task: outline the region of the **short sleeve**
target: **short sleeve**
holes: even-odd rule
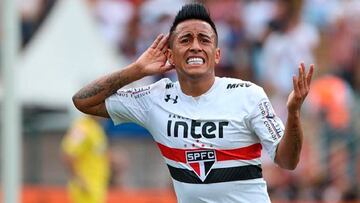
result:
[[[281,120],[276,114],[267,96],[261,87],[261,91],[259,91],[259,97],[256,106],[253,110],[250,115],[250,120],[249,122],[252,129],[259,138],[263,147],[264,147],[271,159],[274,160],[277,146],[284,134],[284,125]]]
[[[157,82],[148,86],[138,87],[139,88],[121,89],[114,94],[106,99],[105,103],[107,111],[115,125],[122,123],[129,122],[134,122],[138,124],[143,126],[146,122],[148,115],[149,110],[152,108],[153,102],[159,92],[160,87],[163,82],[161,80]]]

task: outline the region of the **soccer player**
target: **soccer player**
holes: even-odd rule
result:
[[[86,116],[76,120],[63,139],[61,145],[64,162],[69,173],[70,177],[68,184],[68,192],[72,203],[106,203],[106,198],[109,176],[109,164],[107,148],[107,139],[104,131],[102,127],[99,123],[99,118],[90,116]]]
[[[290,94],[287,102],[288,116],[285,127],[275,113],[268,98],[262,88],[250,82],[231,78],[220,78],[215,76],[215,67],[221,59],[221,52],[217,45],[218,39],[216,28],[205,7],[200,4],[187,4],[178,12],[168,35],[160,34],[153,43],[135,62],[120,70],[100,78],[94,81],[77,92],[73,98],[74,105],[84,113],[111,118],[117,124],[124,122],[135,122],[147,128],[156,142],[170,171],[178,202],[183,203],[217,203],[221,202],[232,203],[239,202],[243,203],[270,202],[265,182],[262,177],[262,172],[260,159],[262,146],[277,165],[286,169],[294,170],[298,163],[302,144],[303,134],[300,121],[300,109],[308,92],[313,72],[313,64],[307,74],[303,62],[299,67],[299,75],[293,77],[293,90]],[[173,82],[168,79],[163,79],[148,86],[124,90],[120,88],[145,76],[163,73],[175,68],[179,82]]]

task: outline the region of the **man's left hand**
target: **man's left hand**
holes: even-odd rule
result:
[[[299,71],[299,77],[293,76],[293,90],[290,94],[288,98],[287,105],[288,111],[289,113],[293,113],[300,112],[300,109],[310,89],[310,86],[314,70],[314,66],[312,63],[308,72],[306,74],[304,62],[301,62],[298,69]]]

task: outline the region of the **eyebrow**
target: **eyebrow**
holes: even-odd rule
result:
[[[199,36],[204,37],[211,39],[212,37],[212,35],[210,35],[203,33],[199,33]]]
[[[179,40],[181,38],[192,36],[192,33],[188,32],[189,33],[186,33],[178,35]],[[205,37],[211,39],[213,35],[212,33],[211,35],[204,33],[199,33],[197,34],[201,37]]]

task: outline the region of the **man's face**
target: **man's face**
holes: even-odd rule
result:
[[[193,79],[198,78],[205,76],[215,76],[214,71],[215,65],[219,63],[220,59],[220,49],[216,47],[216,35],[214,31],[211,26],[207,23],[203,21],[199,20],[187,20],[177,25],[176,29],[171,37],[171,45],[172,45],[168,51],[169,55],[168,56],[169,62],[174,65],[177,71],[179,79],[189,77]]]

